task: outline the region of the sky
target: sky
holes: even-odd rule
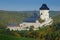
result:
[[[30,11],[39,10],[39,9],[43,3],[47,4],[47,5],[50,9],[51,10],[56,11],[60,11],[60,0],[0,0],[0,10],[15,11]]]

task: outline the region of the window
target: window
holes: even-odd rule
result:
[[[22,26],[23,25],[19,26],[22,27]]]
[[[41,14],[42,16],[42,13]]]

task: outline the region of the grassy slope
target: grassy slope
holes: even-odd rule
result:
[[[0,34],[0,40],[36,40],[32,38],[30,38],[18,37],[7,35]]]

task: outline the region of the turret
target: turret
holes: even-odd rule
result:
[[[49,18],[49,9],[46,4],[41,4],[43,5],[39,8],[40,14],[40,19],[43,20],[48,20]]]

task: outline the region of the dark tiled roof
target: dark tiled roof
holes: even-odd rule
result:
[[[39,17],[38,16],[35,12],[34,15],[33,14],[30,18],[26,18],[22,21],[25,22],[36,22],[36,19],[37,21]]]
[[[41,8],[39,9],[42,10],[49,10],[49,9],[46,4],[42,4]]]
[[[18,26],[18,24],[16,23],[8,23],[8,26],[13,27],[11,26],[15,27],[13,26]]]

